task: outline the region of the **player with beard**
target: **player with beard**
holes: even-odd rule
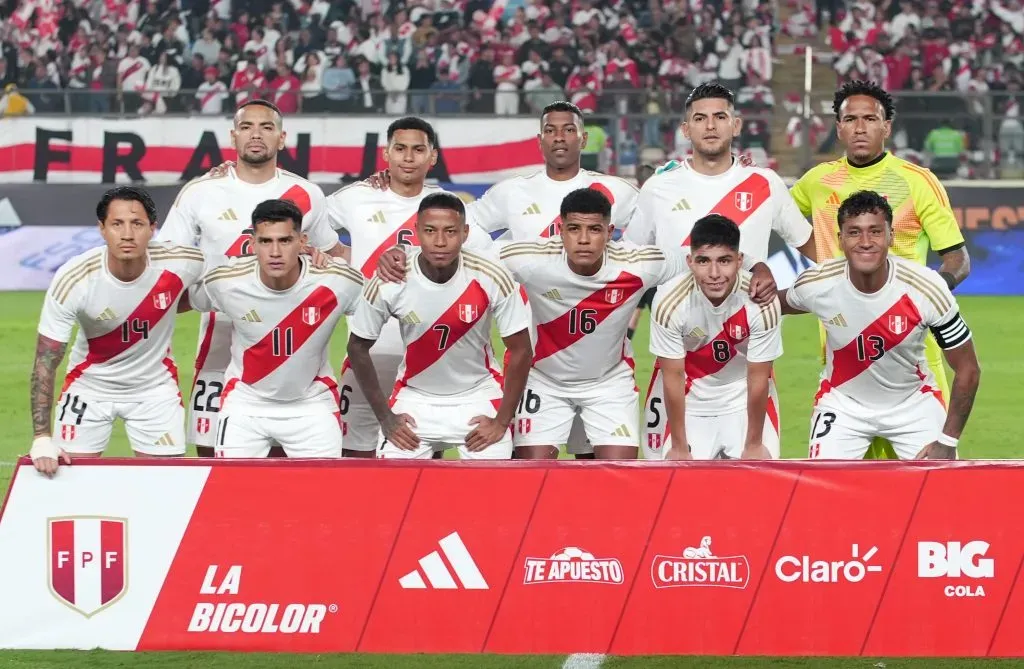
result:
[[[227,262],[229,258],[252,255],[252,213],[258,203],[272,199],[285,199],[294,202],[303,214],[302,227],[312,247],[331,255],[344,257],[348,249],[339,243],[325,216],[325,197],[320,187],[292,173],[277,167],[277,155],[285,146],[286,134],[281,113],[269,102],[255,99],[236,110],[231,131],[231,142],[239,157],[237,164],[229,164],[191,181],[182,188],[157,236],[158,241],[198,247],[210,263]],[[230,323],[212,312],[201,314],[199,340],[187,427],[188,443],[195,444],[200,457],[212,457],[225,371],[230,360]]]
[[[535,241],[559,235],[562,221],[560,214],[562,202],[568,194],[581,188],[590,188],[603,194],[612,203],[611,224],[619,231],[626,230],[634,216],[638,189],[621,178],[581,169],[581,153],[587,141],[582,110],[570,102],[560,101],[546,106],[541,115],[538,143],[545,165],[544,169],[524,176],[516,176],[495,184],[480,199],[468,204],[467,211],[470,224],[492,235],[505,231],[498,242]],[[381,260],[381,276],[390,281],[404,280],[406,268],[405,253],[400,249],[392,249]],[[567,445],[568,451],[578,458],[593,458],[593,447],[585,440],[582,423],[576,419]],[[375,185],[386,188],[390,176],[385,171],[372,180]],[[630,359],[633,353],[626,347]]]
[[[638,198],[638,212],[623,238],[638,244],[653,244],[664,249],[690,246],[690,233],[696,221],[710,214],[722,215],[736,223],[740,230],[740,246],[745,268],[751,272],[750,294],[758,304],[767,305],[774,297],[775,285],[766,263],[772,230],[813,261],[816,257],[813,229],[798,209],[781,178],[772,170],[743,164],[732,155],[732,141],[740,134],[742,122],[735,112],[732,92],[717,82],[696,87],[686,99],[682,132],[693,144],[693,158],[674,163],[647,180]],[[660,369],[656,364],[649,387],[646,412],[645,456],[652,459],[662,458],[668,424],[665,418],[663,383]],[[772,406],[768,412],[777,417],[778,407]]]

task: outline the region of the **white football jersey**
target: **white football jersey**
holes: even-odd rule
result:
[[[693,415],[714,416],[742,411],[747,405],[747,362],[772,362],[782,355],[781,307],[777,298],[762,308],[749,297],[750,274],[741,270],[733,290],[720,305],[714,307],[704,294],[691,273],[680,275],[659,289],[651,307],[650,351],[654,355],[668,359],[684,359],[685,374],[686,412]]]
[[[628,359],[626,335],[630,319],[644,292],[650,287],[664,283],[686,270],[685,255],[677,248],[664,251],[648,246],[636,246],[613,241],[608,243],[602,267],[594,276],[580,276],[569,268],[561,237],[555,237],[545,241],[511,243],[502,250],[501,258],[528,294],[535,330],[534,369],[559,384],[589,383],[614,372],[633,375]]]
[[[612,203],[612,222],[616,229],[625,230],[631,223],[636,206],[638,190],[634,185],[618,177],[582,170],[572,180],[556,181],[549,178],[543,169],[530,175],[514,177],[495,184],[481,198],[469,204],[468,215],[471,222],[489,233],[508,230],[504,238],[514,241],[531,241],[560,234],[561,217],[560,213],[562,200],[572,191],[583,188],[592,188],[605,194]]]
[[[303,230],[308,236],[310,244],[325,252],[338,244],[338,237],[331,229],[325,216],[324,195],[320,187],[293,173],[278,168],[275,178],[261,184],[251,184],[239,179],[232,168],[224,177],[204,176],[191,181],[181,189],[157,236],[159,240],[185,246],[195,246],[201,249],[211,264],[223,264],[228,258],[252,255],[251,216],[256,205],[268,199],[288,199],[294,202],[303,213]],[[196,372],[225,370],[230,358],[229,322],[218,326],[216,314],[201,314],[198,350],[196,360]]]
[[[418,261],[420,253],[418,249],[410,253],[407,280],[402,283],[387,283],[376,277],[367,283],[355,313],[349,324],[350,332],[365,339],[376,341],[389,318],[398,320],[405,351],[391,399],[392,403],[400,397],[435,401],[453,402],[469,398],[497,399],[502,397],[502,375],[491,346],[491,322],[495,322],[500,336],[506,337],[529,328],[529,316],[508,270],[482,255],[463,250],[459,269],[447,283],[438,284],[424,276]]]
[[[870,295],[859,292],[848,279],[848,265],[845,259],[831,260],[801,273],[786,294],[787,301],[793,308],[815,314],[823,323],[826,333],[826,362],[816,400],[828,393],[839,393],[870,408],[890,409],[917,393],[936,392],[936,385],[925,359],[926,330],[930,328],[941,348],[950,349],[962,345],[971,338],[970,330],[960,317],[957,302],[938,273],[926,267],[890,254],[888,283],[879,291]]]
[[[651,177],[644,185],[637,199],[637,215],[623,238],[637,244],[653,244],[662,248],[690,246],[690,233],[696,221],[709,214],[716,213],[732,219],[741,228],[740,251],[757,261],[767,260],[771,233],[774,229],[790,246],[799,247],[812,237],[813,229],[801,213],[781,178],[773,170],[756,167],[745,167],[734,160],[732,167],[721,175],[707,176],[696,172],[688,161],[681,161],[676,167]]]
[[[104,401],[137,401],[145,390],[171,383],[177,389],[177,372],[171,351],[175,315],[180,296],[203,276],[204,260],[202,253],[193,248],[152,243],[149,247],[149,265],[141,276],[130,284],[119,281],[107,269],[108,250],[106,246],[97,247],[71,259],[58,270],[46,293],[37,333],[59,342],[68,342],[76,322],[80,327],[70,355],[64,386],[65,391],[74,383],[76,389]]]
[[[231,326],[231,358],[226,372],[221,407],[238,405],[261,416],[290,416],[316,412],[321,404],[338,411],[340,397],[330,365],[328,351],[330,339],[343,314],[351,313],[362,288],[363,276],[343,262],[335,261],[325,268],[315,268],[303,255],[301,279],[291,288],[282,292],[269,289],[259,277],[259,268],[255,258],[239,259],[209,272],[190,294],[192,305],[199,311],[217,311]]]

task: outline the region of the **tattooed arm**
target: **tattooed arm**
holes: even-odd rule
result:
[[[33,433],[35,437],[44,436],[49,436],[51,432],[54,389],[57,369],[63,359],[66,348],[66,343],[55,341],[43,335],[38,335],[36,352],[30,387],[30,397],[33,425]]]
[[[970,258],[966,247],[962,243],[956,247],[939,252],[942,263],[938,270],[940,275],[944,278],[951,291],[966,279],[970,272]]]
[[[971,412],[979,385],[981,372],[973,343],[970,340],[958,347],[944,351],[946,359],[955,374],[951,389],[947,417],[939,439],[925,447],[917,458],[936,459],[955,459],[957,451],[955,445],[962,433]],[[952,446],[942,442],[952,439]]]

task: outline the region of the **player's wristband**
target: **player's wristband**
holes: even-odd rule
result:
[[[940,433],[940,434],[935,441],[945,446],[952,448],[957,448],[959,439],[947,435],[944,433]]]
[[[60,451],[53,443],[51,436],[46,435],[37,437],[33,441],[29,456],[34,461],[40,458],[45,458],[58,459]]]
[[[939,272],[939,275],[943,278],[947,285],[950,291],[954,290],[956,286],[956,279],[951,273],[947,272]]]

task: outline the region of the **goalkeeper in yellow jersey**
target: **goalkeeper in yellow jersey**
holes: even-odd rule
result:
[[[841,159],[820,164],[806,173],[791,189],[791,194],[804,215],[812,219],[818,262],[842,255],[838,240],[837,211],[842,202],[856,191],[874,191],[886,198],[893,211],[893,254],[925,265],[929,247],[943,260],[938,272],[952,290],[969,275],[970,259],[944,187],[931,171],[899,158],[885,150],[885,142],[891,136],[894,105],[892,97],[874,82],[852,81],[838,88],[833,101],[838,138],[846,150]],[[930,333],[926,341],[926,360],[945,399],[950,396],[941,351]],[[888,442],[876,441],[867,455],[876,459],[895,456]]]

